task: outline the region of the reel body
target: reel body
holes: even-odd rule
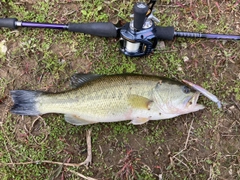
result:
[[[135,57],[147,55],[153,52],[157,44],[158,40],[156,37],[155,32],[156,34],[156,29],[154,23],[155,22],[152,22],[152,26],[147,28],[144,28],[140,31],[134,31],[132,27],[131,29],[131,23],[128,23],[123,26],[120,31],[120,51],[124,54],[131,57]]]

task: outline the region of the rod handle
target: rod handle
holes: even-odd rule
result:
[[[15,24],[15,22],[18,20],[15,18],[0,18],[0,27],[5,27],[13,29],[16,29],[17,27]]]
[[[168,40],[172,40],[174,37],[174,27],[172,26],[164,27],[156,26],[156,35],[157,39]]]
[[[134,20],[133,25],[134,23],[134,28],[137,30],[141,30],[145,21],[146,15],[148,11],[148,7],[146,3],[138,2],[140,3],[136,3],[133,8],[134,16]]]
[[[68,26],[68,30],[74,32],[78,32],[92,35],[96,36],[105,37],[117,37],[117,30],[115,26],[112,23],[108,22],[96,22],[92,23],[69,23]]]

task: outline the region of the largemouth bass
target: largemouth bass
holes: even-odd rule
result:
[[[40,115],[50,113],[61,113],[65,115],[65,120],[69,123],[76,125],[83,125],[101,122],[112,122],[130,120],[132,124],[137,125],[145,123],[150,120],[169,119],[181,115],[197,111],[203,109],[204,105],[196,104],[200,93],[189,87],[181,82],[162,77],[146,75],[105,75],[103,76],[90,74],[84,75],[78,74],[72,77],[72,84],[76,87],[73,89],[68,91],[57,93],[53,93],[37,91],[17,90],[11,91],[11,96],[13,100],[14,104],[11,110],[12,113],[23,115]]]

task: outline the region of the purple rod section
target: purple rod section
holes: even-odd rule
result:
[[[201,33],[185,32],[176,32],[175,30],[174,35],[174,36],[181,37],[199,38],[217,39],[225,39],[240,40],[240,36],[236,35],[232,35],[218,34],[207,34]]]
[[[44,28],[59,29],[68,29],[68,25],[64,24],[59,24],[43,23],[27,22],[21,22],[21,27],[25,27],[40,28]]]

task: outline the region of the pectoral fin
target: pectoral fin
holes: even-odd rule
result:
[[[137,117],[138,118],[134,118],[130,123],[134,125],[140,125],[145,123],[149,121],[149,118]]]
[[[64,115],[66,122],[67,122],[74,125],[81,126],[79,125],[84,125],[96,123],[96,122],[89,121],[84,119],[82,119],[78,116],[77,115],[65,114],[65,117]]]
[[[133,108],[142,109],[150,109],[151,105],[153,102],[153,101],[147,98],[137,95],[130,95],[128,101],[129,99],[129,103]]]

